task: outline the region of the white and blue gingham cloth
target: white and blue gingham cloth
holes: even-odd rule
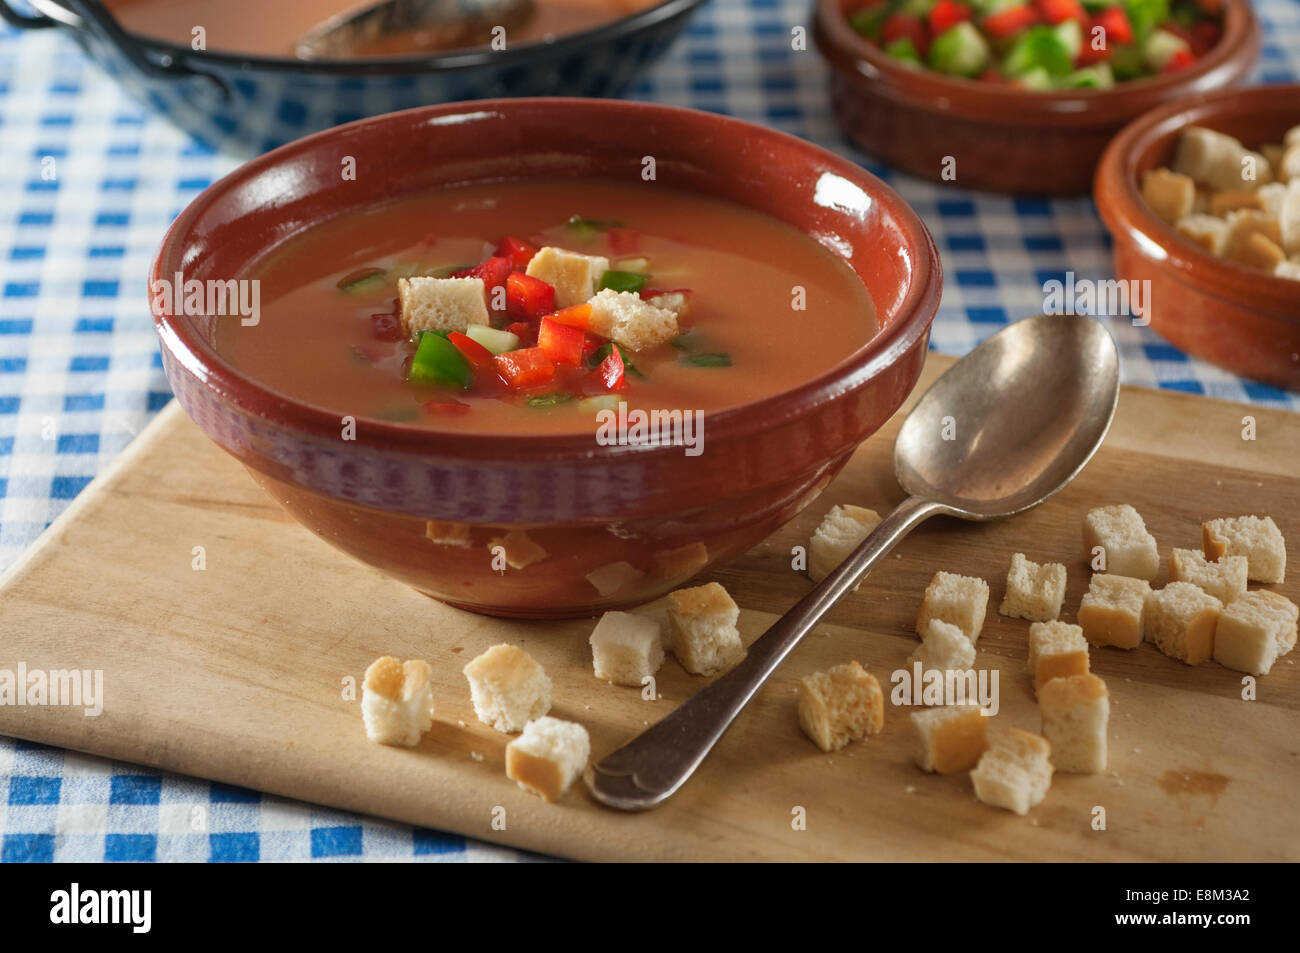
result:
[[[188,201],[237,163],[191,141],[119,91],[59,29],[22,34],[0,24],[0,567],[9,565],[170,398],[146,301],[145,274],[164,229]],[[7,861],[228,861],[337,859],[523,860],[531,856],[430,830],[426,831],[0,737],[0,859]],[[1041,311],[1043,282],[1072,270],[1080,278],[1111,276],[1110,241],[1089,199],[1031,200],[977,194],[912,179],[871,162],[868,167],[891,184],[924,218],[941,250],[946,286],[931,342],[940,351],[962,354],[1008,321]],[[829,109],[825,65],[815,50],[791,50],[791,28],[810,25],[810,0],[713,0],[630,97],[720,111],[799,134],[860,162],[865,159],[842,142]],[[1148,329],[1114,321],[1125,381],[1300,410],[1300,397],[1246,381],[1176,351]],[[1258,0],[1265,44],[1254,82],[1295,81],[1300,72],[1300,4],[1295,0]]]

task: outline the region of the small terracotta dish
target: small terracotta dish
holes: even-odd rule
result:
[[[1223,35],[1219,43],[1193,66],[1164,76],[1123,82],[1110,89],[1036,92],[1005,85],[966,80],[903,65],[856,33],[842,15],[840,0],[815,0],[815,38],[821,52],[831,67],[831,97],[840,125],[852,143],[893,166],[918,176],[974,189],[1031,194],[1083,194],[1089,190],[1098,161],[1108,141],[1129,121],[1161,104],[1193,94],[1236,86],[1250,73],[1260,53],[1260,26],[1248,0],[1228,0],[1224,10]],[[955,162],[954,175],[943,176],[949,156]]]
[[[1130,124],[1109,146],[1097,171],[1094,195],[1101,216],[1113,235],[1115,270],[1121,280],[1150,281],[1148,315],[1151,327],[1180,349],[1244,376],[1292,390],[1300,390],[1300,283],[1220,259],[1189,241],[1149,210],[1140,194],[1140,178],[1146,171],[1169,164],[1179,133],[1194,124],[1234,135],[1250,148],[1280,140],[1284,132],[1300,123],[1300,85],[1273,85],[1206,95],[1156,109]]]

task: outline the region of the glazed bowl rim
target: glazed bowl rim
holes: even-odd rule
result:
[[[708,414],[709,438],[716,441],[740,437],[804,415],[867,384],[901,358],[928,330],[936,313],[942,288],[941,264],[933,238],[917,213],[890,187],[863,168],[799,137],[730,117],[686,108],[634,101],[556,97],[484,100],[419,107],[362,119],[303,137],[248,161],[207,188],[180,213],[165,233],[150,267],[149,284],[180,272],[189,233],[222,195],[280,163],[310,152],[332,138],[391,123],[420,123],[462,114],[508,115],[537,106],[554,106],[568,113],[632,112],[682,122],[706,122],[722,135],[759,136],[815,159],[823,174],[834,173],[857,185],[875,202],[881,202],[905,240],[900,246],[910,257],[911,283],[897,310],[897,317],[837,364],[793,388]],[[589,431],[548,434],[504,434],[446,431],[360,416],[356,445],[388,452],[434,456],[497,457],[535,460],[603,456],[681,453],[670,446],[617,446],[596,448]],[[340,414],[283,393],[242,373],[205,342],[190,317],[153,314],[162,345],[190,376],[244,413],[320,438],[338,439]]]
[[[1178,128],[1225,112],[1225,101],[1232,100],[1294,97],[1300,103],[1300,83],[1279,83],[1216,91],[1168,103],[1133,120],[1110,142],[1098,166],[1094,184],[1094,198],[1098,211],[1113,237],[1132,241],[1146,257],[1171,267],[1185,284],[1190,284],[1215,297],[1225,298],[1222,285],[1214,277],[1225,278],[1232,295],[1225,299],[1241,303],[1251,296],[1266,298],[1269,304],[1294,306],[1294,311],[1280,316],[1300,326],[1300,281],[1278,277],[1216,256],[1185,238],[1150,210],[1140,193],[1137,172],[1138,155],[1151,143]],[[1162,255],[1152,254],[1151,248],[1160,248]]]
[[[453,72],[491,66],[515,66],[527,60],[553,52],[565,52],[594,43],[606,42],[651,28],[703,4],[707,0],[662,0],[626,16],[588,29],[559,34],[552,42],[540,40],[496,51],[480,49],[453,51],[439,54],[307,60],[289,56],[268,56],[224,50],[195,50],[190,47],[121,27],[124,34],[138,44],[157,51],[175,62],[184,61],[201,72],[204,62],[227,68],[296,73],[315,76],[354,76]],[[43,0],[42,5],[57,6],[78,21],[82,19],[78,13],[57,0]],[[74,24],[59,18],[60,24],[76,31],[91,31],[84,23]],[[118,20],[110,9],[107,14]]]
[[[854,31],[840,11],[840,0],[813,0],[820,50],[833,68],[859,81],[864,86],[881,86],[888,92],[915,105],[963,114],[967,113],[1024,124],[1045,120],[1102,119],[1094,114],[1107,111],[1107,118],[1132,114],[1168,100],[1169,93],[1220,72],[1226,74],[1237,71],[1244,55],[1252,65],[1258,55],[1259,21],[1249,0],[1230,0],[1223,19],[1225,27],[1221,40],[1193,66],[1164,75],[1120,82],[1108,89],[1083,89],[1042,92],[948,76],[927,68],[919,70],[901,64]]]

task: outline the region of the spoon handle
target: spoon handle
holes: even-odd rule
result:
[[[911,496],[892,511],[854,552],[751,645],[746,656],[735,668],[695,694],[646,731],[593,766],[585,778],[596,800],[624,811],[651,808],[667,799],[689,778],[743,708],[798,643],[846,593],[850,591],[911,529],[930,516],[952,511],[942,504]]]

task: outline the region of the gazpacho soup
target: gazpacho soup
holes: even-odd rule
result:
[[[326,221],[283,242],[242,276],[260,281],[260,319],[255,325],[219,318],[216,348],[248,376],[293,399],[356,418],[399,422],[439,430],[522,434],[594,431],[606,410],[691,410],[707,414],[792,389],[827,371],[864,345],[876,331],[875,311],[865,286],[842,258],[788,224],[732,203],[650,182],[531,180],[441,189]]]

